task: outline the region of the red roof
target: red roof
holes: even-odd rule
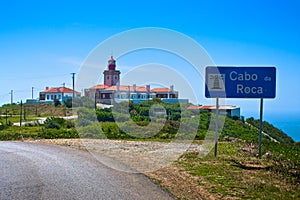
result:
[[[155,88],[150,91],[155,93],[158,92],[166,92],[166,93],[170,92],[170,89],[168,88]]]
[[[105,91],[117,91],[117,87],[116,85],[112,86],[108,86],[103,84],[99,84],[89,88],[92,89],[103,89]],[[152,93],[167,93],[171,92],[170,88],[155,88],[150,91]],[[134,92],[134,86],[122,85],[119,86],[119,91],[123,91]],[[146,87],[142,86],[136,86],[136,92],[146,93],[148,92]]]
[[[186,108],[188,109],[200,109],[201,106],[191,105]]]
[[[100,84],[96,85],[90,88],[93,89],[104,89],[108,87],[109,86],[107,86],[103,84]]]
[[[200,109],[215,109],[217,107],[213,106],[200,106]]]
[[[134,92],[134,90],[133,86],[121,86],[123,85],[119,86],[119,91],[127,91]],[[146,87],[140,86],[136,86],[136,91],[139,92],[147,92],[147,91]],[[103,90],[108,90],[106,91],[110,90],[117,91],[117,86],[110,86],[112,87],[108,87]]]
[[[73,90],[69,88],[63,87],[52,87],[54,88],[50,88],[43,91],[45,93],[73,93]],[[75,92],[77,93],[76,90]]]
[[[186,108],[188,109],[201,109],[212,110],[216,109],[216,106],[201,106],[191,105]],[[237,106],[227,105],[223,105],[219,106],[219,109],[224,110],[228,110],[238,108]]]

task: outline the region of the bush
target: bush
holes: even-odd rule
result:
[[[74,129],[52,129],[48,128],[48,129],[45,128],[42,130],[43,131],[38,133],[38,137],[48,139],[66,138],[77,138],[79,137],[77,131]]]
[[[2,130],[6,127],[5,126],[1,121],[0,123],[0,130]]]
[[[76,127],[75,126],[75,125],[74,121],[68,120],[66,120],[65,123],[65,127],[69,129],[72,128]]]
[[[77,129],[80,137],[87,138],[92,138],[105,139],[106,137],[103,132],[99,123],[98,122],[94,122],[96,123],[93,123],[87,126],[82,127],[78,127]]]
[[[110,108],[105,108],[103,109],[97,109],[96,113],[98,121],[101,122],[114,122],[114,118],[112,112]]]
[[[105,123],[101,123],[101,126],[102,130],[107,138],[110,139],[130,139],[134,138],[134,137],[127,134],[120,130],[120,129],[116,123],[110,122],[103,122]]]
[[[47,128],[54,128],[58,130],[59,129],[63,127],[65,127],[66,120],[62,118],[56,117],[49,117],[45,120],[44,124],[46,129]]]
[[[294,145],[295,143],[295,142],[292,138],[282,131],[265,121],[263,123],[263,131],[273,138],[280,142],[281,143],[283,143],[287,145]],[[253,117],[249,117],[251,118],[246,119],[246,123],[247,122],[258,129],[259,129],[260,122],[259,120],[255,120]]]
[[[76,125],[79,126],[87,126],[97,121],[97,118],[94,110],[89,109],[85,108],[79,108],[77,112],[78,118],[76,122]]]
[[[56,107],[60,105],[61,105],[61,103],[58,99],[54,99],[54,106]]]
[[[72,108],[72,98],[69,98],[64,101],[64,105],[68,108]]]

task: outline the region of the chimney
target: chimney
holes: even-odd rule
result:
[[[49,88],[47,85],[45,89],[48,90]]]
[[[150,85],[146,85],[146,88],[147,92],[150,92]]]
[[[133,84],[133,91],[136,92],[136,84]]]
[[[172,84],[170,87],[170,92],[174,92],[174,86]]]

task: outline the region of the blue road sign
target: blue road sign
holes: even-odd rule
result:
[[[276,67],[206,67],[205,88],[205,96],[208,98],[275,98],[276,94]]]

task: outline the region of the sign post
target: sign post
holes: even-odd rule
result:
[[[216,98],[216,114],[215,129],[215,142],[214,153],[214,157],[218,156],[217,155],[217,151],[218,141],[219,136],[218,129],[219,129],[218,127],[218,123],[219,119],[218,121],[219,111],[219,98]]]
[[[263,122],[262,117],[263,119],[263,98],[261,98],[260,103],[260,120],[259,135],[259,158],[261,158],[262,154],[261,145],[262,147],[262,134]]]
[[[219,102],[219,98],[257,98],[261,99],[260,104],[260,117],[259,140],[259,157],[261,157],[262,128],[263,106],[263,98],[275,98],[276,94],[276,67],[210,67],[206,67],[205,83],[205,96],[208,98],[216,98],[216,130],[215,151],[214,155],[217,156],[218,128]]]

